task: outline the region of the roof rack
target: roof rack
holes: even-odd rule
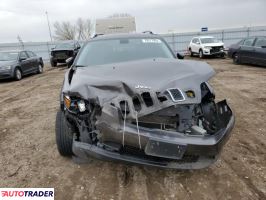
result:
[[[99,36],[104,35],[105,34],[100,33],[99,34],[95,34],[92,38],[95,38]]]
[[[155,34],[151,31],[144,31],[141,33],[148,34]]]

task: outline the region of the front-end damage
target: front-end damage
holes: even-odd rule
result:
[[[231,110],[225,100],[215,103],[215,96],[207,81],[213,74],[212,70],[206,71],[206,67],[197,67],[205,69],[204,73],[205,75],[200,78],[189,70],[189,73],[184,73],[169,79],[160,81],[162,85],[151,84],[151,82],[141,82],[141,84],[137,84],[129,79],[128,83],[122,80],[110,80],[107,75],[102,79],[94,76],[91,70],[91,80],[84,81],[80,80],[78,85],[72,78],[85,72],[81,70],[71,71],[65,76],[65,84],[62,91],[62,109],[64,109],[66,119],[74,134],[73,148],[73,152],[76,156],[84,158],[91,157],[95,157],[110,160],[118,160],[133,163],[170,168],[189,169],[196,169],[206,167],[216,161],[222,147],[227,140],[234,125],[234,117]],[[71,99],[70,107],[66,107],[64,101],[65,96]],[[86,109],[80,112],[80,105],[84,105]],[[123,74],[123,70],[119,70],[119,75]],[[158,63],[161,65],[163,61],[152,63],[154,64]],[[133,63],[136,69],[138,67],[137,63]],[[109,72],[116,71],[114,68]]]

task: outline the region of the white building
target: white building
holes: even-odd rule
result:
[[[96,19],[95,32],[97,34],[101,34],[120,33],[129,33],[136,32],[136,28],[135,17],[129,16],[118,16],[120,17],[115,17],[100,19]]]

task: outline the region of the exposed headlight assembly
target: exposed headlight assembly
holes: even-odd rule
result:
[[[209,50],[213,48],[209,46],[205,46],[204,49],[209,49]]]
[[[84,100],[75,98],[71,98],[70,96],[66,95],[64,95],[64,104],[67,109],[71,112],[77,113],[80,112],[82,113],[86,111],[86,104]]]
[[[79,100],[77,103],[78,107],[80,112],[85,112],[86,110],[86,105],[84,101],[83,100]]]

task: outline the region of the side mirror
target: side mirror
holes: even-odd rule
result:
[[[20,59],[18,60],[23,61],[27,59],[28,58],[24,57],[20,57]]]
[[[196,44],[200,44],[200,42],[196,42]]]
[[[184,55],[180,54],[181,53],[177,53],[177,58],[180,59],[184,59]]]
[[[71,57],[67,59],[66,58],[66,63],[68,67],[72,67],[71,66],[73,63],[74,59],[75,58]]]

